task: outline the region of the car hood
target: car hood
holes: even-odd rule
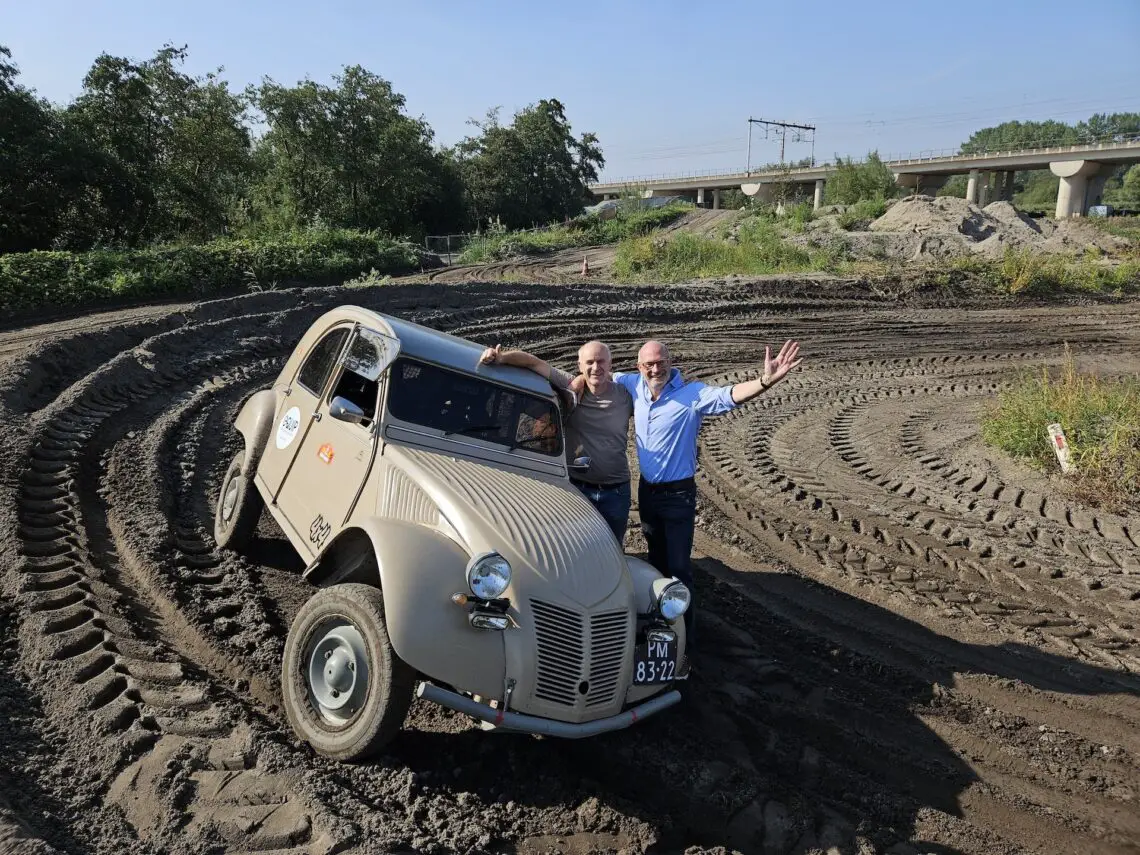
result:
[[[519,571],[525,568],[586,609],[608,597],[621,582],[625,570],[624,555],[606,522],[580,493],[566,481],[527,475],[439,453],[389,445],[386,451],[390,463],[404,472],[422,490],[452,526],[472,554],[493,550],[505,556],[514,570],[512,587],[524,587],[523,594],[538,593],[533,585],[526,585]]]

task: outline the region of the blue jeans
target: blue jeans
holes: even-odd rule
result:
[[[609,525],[618,541],[619,545],[623,544],[631,505],[631,489],[628,481],[614,486],[600,486],[574,480],[573,482],[578,489],[594,506]]]
[[[691,480],[681,486],[662,488],[640,479],[639,484],[639,507],[642,531],[647,541],[649,563],[664,575],[678,578],[688,587],[694,599],[685,615],[687,646],[691,648],[695,640],[694,611],[696,598],[690,561],[695,527],[696,488]]]

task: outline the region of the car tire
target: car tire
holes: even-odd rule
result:
[[[387,632],[381,590],[366,584],[345,583],[318,590],[299,610],[286,640],[282,676],[282,691],[287,718],[297,735],[325,757],[354,763],[376,756],[392,741],[402,726],[413,696],[415,670],[396,656]]]
[[[215,510],[214,533],[216,544],[223,549],[240,550],[249,543],[256,529],[264,507],[264,501],[253,482],[252,475],[243,475],[241,470],[245,454],[239,453],[233,459],[222,480]]]

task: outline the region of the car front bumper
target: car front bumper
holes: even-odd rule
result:
[[[626,728],[642,719],[676,704],[681,700],[681,693],[674,689],[652,698],[632,708],[608,717],[580,723],[568,723],[531,715],[496,709],[467,697],[427,682],[421,682],[417,688],[416,696],[480,720],[485,729],[508,732],[517,732],[574,739],[594,736],[603,733]]]

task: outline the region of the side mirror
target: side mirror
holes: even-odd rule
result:
[[[338,396],[332,399],[329,406],[329,415],[333,418],[345,422],[355,424],[359,424],[366,419],[364,411],[358,406],[352,402],[342,397]]]
[[[571,463],[568,464],[568,470],[573,473],[582,474],[588,470],[593,460],[587,456],[576,457]]]

